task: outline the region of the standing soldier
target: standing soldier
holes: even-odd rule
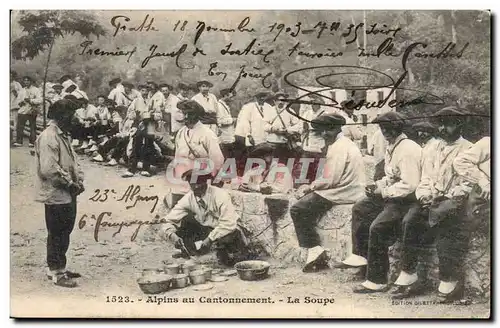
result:
[[[83,180],[83,175],[78,166],[77,157],[71,145],[70,133],[71,129],[71,122],[74,112],[80,105],[68,99],[56,101],[49,109],[47,117],[51,120],[48,126],[40,135],[36,141],[36,157],[38,196],[36,200],[45,204],[45,219],[48,232],[47,243],[47,254],[48,276],[56,285],[64,287],[76,287],[77,283],[72,279],[80,277],[80,275],[66,270],[66,254],[70,241],[70,235],[75,224],[77,206],[76,197],[84,191]]]
[[[274,106],[265,107],[264,112],[264,120],[265,124],[264,128],[267,133],[266,141],[274,145],[275,147],[275,157],[279,158],[281,163],[287,163],[288,159],[294,158],[294,142],[296,141],[296,137],[299,136],[302,130],[302,121],[288,112],[286,107],[286,103],[280,99],[289,97],[286,93],[280,92],[275,94],[272,98],[274,101]]]
[[[216,135],[218,134],[217,127],[216,115],[218,111],[218,102],[217,97],[213,94],[208,91],[212,88],[213,84],[208,81],[197,81],[197,86],[199,93],[192,97],[191,99],[198,102],[204,109],[205,113],[204,117],[202,119],[202,123],[207,124],[210,128]]]
[[[23,79],[23,87],[19,95],[19,99],[18,122],[16,132],[16,142],[12,145],[19,147],[23,145],[24,128],[27,121],[29,123],[30,129],[29,146],[34,148],[34,143],[36,139],[36,119],[41,107],[39,106],[43,103],[41,90],[35,86],[32,78],[26,75]]]
[[[230,99],[234,96],[234,92],[230,89],[223,89],[220,91],[219,106],[218,104],[217,120],[219,131],[219,140],[221,148],[225,158],[231,158],[234,156],[233,151],[235,139],[234,132],[234,124],[230,109],[226,101]]]

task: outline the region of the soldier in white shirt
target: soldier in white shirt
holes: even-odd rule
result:
[[[327,149],[324,165],[321,167],[315,180],[310,184],[300,186],[297,191],[298,202],[291,207],[290,214],[294,224],[299,246],[307,249],[307,260],[302,272],[312,272],[327,268],[328,259],[326,251],[321,245],[319,236],[316,230],[316,224],[327,211],[337,204],[351,204],[362,198],[365,184],[365,170],[361,153],[357,145],[343,135],[341,131],[346,119],[337,114],[321,115],[312,121],[313,128],[319,131],[325,142]]]
[[[40,111],[42,102],[43,102],[41,90],[35,86],[33,78],[29,76],[24,76],[22,82],[23,82],[23,86],[18,95],[19,99],[18,122],[16,130],[16,142],[12,145],[19,147],[23,145],[24,129],[27,121],[30,127],[29,146],[33,148],[36,138],[36,118]]]
[[[243,172],[248,155],[256,145],[266,142],[267,133],[264,128],[265,127],[264,114],[264,109],[269,110],[270,105],[265,101],[269,98],[270,93],[266,91],[260,91],[255,96],[255,101],[243,105],[238,115],[235,130],[235,138],[236,148],[245,147],[245,150],[239,158],[237,165],[238,165],[238,174],[242,174]]]
[[[116,102],[117,106],[124,106],[128,107],[132,101],[125,96],[125,89],[122,83],[120,78],[113,78],[113,79],[109,81],[109,85],[112,90],[110,92],[107,98]]]
[[[217,121],[219,133],[218,135],[221,148],[225,158],[233,158],[234,152],[233,153],[235,139],[234,132],[234,121],[231,112],[230,108],[226,101],[230,100],[234,95],[234,91],[230,89],[221,89],[220,94],[217,115]]]
[[[301,162],[305,165],[307,165],[307,172],[305,176],[307,183],[313,181],[316,175],[320,159],[324,157],[325,145],[324,139],[321,135],[320,131],[312,129],[312,121],[320,116],[333,113],[328,107],[322,105],[325,103],[321,96],[310,96],[309,99],[314,104],[301,106],[301,109],[304,108],[300,113],[300,117],[307,121],[303,123],[301,147],[302,147],[302,158],[314,160],[311,162]],[[305,167],[301,165],[301,172]]]
[[[190,99],[197,101],[205,110],[205,114],[202,119],[202,123],[207,124],[217,136],[218,133],[216,116],[218,111],[218,102],[217,97],[213,94],[208,91],[212,88],[213,84],[208,81],[198,81],[197,86],[199,92]]]
[[[299,140],[303,125],[301,120],[289,112],[286,107],[287,103],[282,100],[288,98],[288,94],[282,92],[278,92],[269,99],[274,102],[274,106],[265,107],[263,111],[265,124],[264,129],[267,133],[266,141],[273,144],[275,147],[275,157],[279,158],[281,162],[287,163],[288,159],[295,158],[295,143]]]
[[[200,122],[200,120],[204,113],[204,109],[198,102],[191,100],[186,101],[182,101],[177,104],[178,108],[183,112],[185,126],[180,129],[177,134],[175,140],[175,149],[174,170],[174,178],[179,179],[183,173],[190,169],[194,168],[197,160],[201,161],[200,165],[203,169],[208,168],[203,165],[209,165],[209,162],[213,165],[212,172],[215,177],[224,162],[224,157],[220,148],[217,136],[213,132],[209,127]]]
[[[352,223],[353,251],[351,256],[342,261],[343,265],[351,267],[361,267],[366,266],[366,280],[360,285],[352,290],[357,293],[370,293],[388,291],[387,276],[389,268],[388,248],[393,244],[398,236],[399,226],[404,216],[412,205],[416,203],[415,191],[420,181],[421,171],[421,147],[413,141],[407,138],[403,131],[405,124],[403,115],[396,112],[388,112],[377,117],[373,122],[379,124],[382,131],[389,144],[385,157],[385,177],[375,182],[375,184],[366,188],[366,197],[357,202],[352,208]]]
[[[184,125],[182,121],[182,112],[177,108],[177,104],[180,100],[177,96],[172,93],[173,89],[171,85],[165,83],[160,85],[160,90],[164,96],[165,100],[163,107],[163,119],[166,125],[167,129],[166,133],[174,134]]]
[[[10,113],[11,119],[13,123],[13,128],[11,128],[11,142],[15,139],[17,126],[19,105],[20,101],[19,95],[21,94],[22,85],[17,81],[17,73],[11,70],[10,75]]]
[[[185,256],[206,254],[214,246],[220,265],[233,266],[236,262],[246,259],[246,239],[240,226],[240,218],[235,210],[228,191],[207,184],[214,177],[210,174],[197,174],[194,170],[189,170],[182,175],[183,180],[189,183],[190,190],[173,208],[165,217],[166,222],[160,227],[166,240],[170,240],[176,249],[181,249]]]
[[[341,113],[346,119],[346,124],[343,128],[342,132],[343,132],[345,136],[356,142],[358,142],[363,138],[364,134],[360,124],[359,123],[357,118],[354,114],[354,110],[349,105],[349,101],[343,101],[341,104],[342,109]]]
[[[440,265],[441,293],[450,293],[453,288],[449,289],[454,280],[458,281],[459,267],[462,258],[454,256],[465,250],[468,240],[463,230],[465,222],[461,221],[464,203],[461,199],[467,195],[468,190],[463,188],[463,180],[454,172],[453,162],[457,155],[470,147],[471,143],[461,136],[462,126],[466,122],[458,108],[448,107],[436,112],[440,138],[432,140],[432,131],[429,135],[422,151],[422,177],[415,194],[419,202],[412,206],[402,221],[403,235],[401,246],[401,272],[395,284],[397,288],[393,293],[395,298],[404,298],[426,292],[430,288],[426,276],[419,277],[416,271],[419,258],[423,255],[422,250],[430,247],[434,242],[436,234],[440,231],[437,245]],[[421,122],[415,129],[418,133],[424,128]],[[456,291],[453,296],[457,296]]]
[[[79,150],[83,150],[88,153],[89,152],[97,151],[98,149],[96,143],[97,138],[99,130],[98,125],[98,113],[97,109],[94,105],[90,104],[88,100],[82,97],[78,99],[81,106],[75,113],[75,117],[77,120],[73,128],[73,139],[82,140],[82,144]]]

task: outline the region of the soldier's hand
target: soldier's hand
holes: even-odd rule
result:
[[[489,183],[480,187],[481,189],[480,197],[488,201],[490,200],[491,194],[490,183]]]
[[[173,233],[170,237],[170,239],[173,243],[175,248],[179,249],[182,248],[183,242],[182,240],[177,234]]]

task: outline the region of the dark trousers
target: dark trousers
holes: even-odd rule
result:
[[[30,131],[29,142],[32,144],[34,144],[36,140],[36,119],[37,115],[29,114],[19,114],[18,117],[17,125],[16,130],[16,142],[20,144],[23,144],[24,128],[27,122],[29,122]]]
[[[403,219],[402,224],[401,253],[401,270],[410,273],[416,272],[418,262],[426,259],[426,254],[433,244],[435,239],[435,234],[429,224],[429,213],[428,209],[422,208],[419,203],[415,203],[411,207]]]
[[[191,254],[196,254],[195,241],[205,240],[213,229],[214,228],[203,226],[197,221],[196,221],[192,215],[188,215],[182,220],[180,228],[178,229],[176,233],[183,241],[186,247]],[[216,250],[219,252],[223,252],[232,254],[244,251],[245,245],[240,230],[236,230],[214,242]]]
[[[133,142],[133,148],[131,157],[129,163],[129,171],[133,173],[137,172],[137,164],[140,160],[143,164],[142,171],[148,171],[151,165],[155,159],[154,135],[150,135],[145,132],[147,131],[138,131],[135,136]]]
[[[317,223],[327,211],[331,209],[334,203],[313,192],[311,192],[303,197],[291,207],[290,214],[295,227],[295,230],[300,247],[309,248],[321,245],[320,238],[316,230]]]
[[[74,227],[76,216],[76,199],[73,200],[70,204],[45,205],[45,219],[48,232],[47,243],[47,263],[50,270],[58,270],[65,269],[66,265],[66,253],[68,249],[70,241],[70,235]]]
[[[221,143],[220,146],[222,152],[225,159],[232,158],[234,158],[234,153],[233,155],[234,149],[234,143]]]
[[[73,125],[71,134],[73,139],[77,139],[83,141],[85,141],[89,139],[89,138],[93,138],[95,140],[97,139],[99,132],[99,126],[96,126],[86,127],[82,124],[77,123]]]
[[[373,181],[377,181],[381,179],[385,176],[385,170],[384,168],[385,164],[385,160],[382,160],[375,165],[374,172]]]
[[[462,279],[463,272],[462,267],[468,248],[471,232],[471,226],[467,219],[465,202],[461,201],[457,201],[450,199],[445,199],[433,205],[431,209],[430,219],[434,212],[438,214],[440,218],[434,228],[435,230],[437,251],[439,260],[439,278],[443,281],[457,281]]]
[[[389,268],[389,264],[388,247],[394,244],[399,234],[402,219],[412,204],[416,202],[414,195],[408,197],[397,199],[391,199],[385,200],[380,197],[366,197],[354,204],[352,211],[352,225],[353,253],[367,258],[368,262],[366,279],[374,283],[383,284],[387,283],[387,275]]]
[[[105,158],[109,153],[113,159],[118,160],[124,156],[129,140],[129,137],[120,137],[114,136],[105,143],[104,145],[100,146],[98,151],[101,156]]]

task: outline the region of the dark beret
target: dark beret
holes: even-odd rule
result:
[[[372,122],[381,125],[390,126],[401,129],[405,127],[405,121],[406,117],[402,114],[398,112],[392,111],[378,115]]]
[[[145,84],[139,84],[138,87],[139,91],[141,89],[148,89],[148,86]]]
[[[23,76],[23,79],[27,79],[31,81],[32,82],[34,82],[34,80],[31,76],[25,75],[27,76]]]
[[[207,85],[209,88],[213,87],[213,84],[211,82],[204,80],[200,81],[199,80],[196,84],[198,88],[203,85]]]
[[[60,82],[61,84],[66,81],[71,79],[71,76],[67,75],[63,75],[59,80],[59,84]]]
[[[266,97],[270,97],[270,95],[271,95],[269,91],[261,90],[262,91],[258,91],[255,95],[256,98]]]
[[[282,91],[278,91],[280,92],[277,92],[270,96],[270,98],[275,99],[288,98],[289,96],[289,94],[285,92]]]
[[[208,173],[209,174],[195,174],[196,172],[192,169],[190,169],[182,174],[182,180],[186,181],[189,183],[206,184],[208,181],[213,179],[212,175]],[[194,173],[197,178],[195,180],[192,178]]]
[[[342,126],[346,124],[346,121],[344,117],[338,114],[328,114],[326,115],[322,115],[316,118],[311,121],[311,124],[314,130],[318,130],[322,131],[332,129],[332,128]]]
[[[109,81],[109,85],[112,85],[117,84],[121,82],[121,79],[119,78],[113,78],[113,79]]]
[[[173,88],[170,84],[166,83],[161,83],[160,85],[159,83],[159,88],[167,87],[169,90],[172,90]]]
[[[56,84],[52,86],[52,89],[57,90],[57,89],[62,90],[64,87],[60,84]]]
[[[456,121],[457,120],[461,121],[466,118],[465,117],[465,110],[458,108],[454,106],[450,106],[442,109],[435,113],[433,116],[437,118],[437,120],[441,122],[446,121],[452,120]]]
[[[47,114],[47,118],[52,119],[58,120],[68,115],[73,115],[76,110],[80,107],[80,102],[76,99],[74,100],[70,98],[65,98],[57,101],[50,106]]]
[[[177,108],[178,108],[185,113],[190,113],[202,116],[205,112],[204,108],[197,102],[193,100],[185,100],[177,103]]]
[[[125,82],[121,84],[124,85],[122,86],[132,89],[134,88],[134,86],[132,83],[128,82]]]
[[[432,132],[436,131],[437,127],[433,124],[427,121],[422,121],[424,122],[418,122],[412,125],[412,128],[417,131],[425,131]]]
[[[104,98],[106,101],[107,97],[103,94],[99,94],[96,98],[96,99],[99,98]]]
[[[177,88],[181,90],[187,90],[189,88],[189,84],[183,82],[179,82],[181,83],[178,83]]]
[[[220,97],[223,97],[230,94],[234,94],[236,93],[233,89],[229,88],[224,88],[226,89],[221,89],[220,92]]]

